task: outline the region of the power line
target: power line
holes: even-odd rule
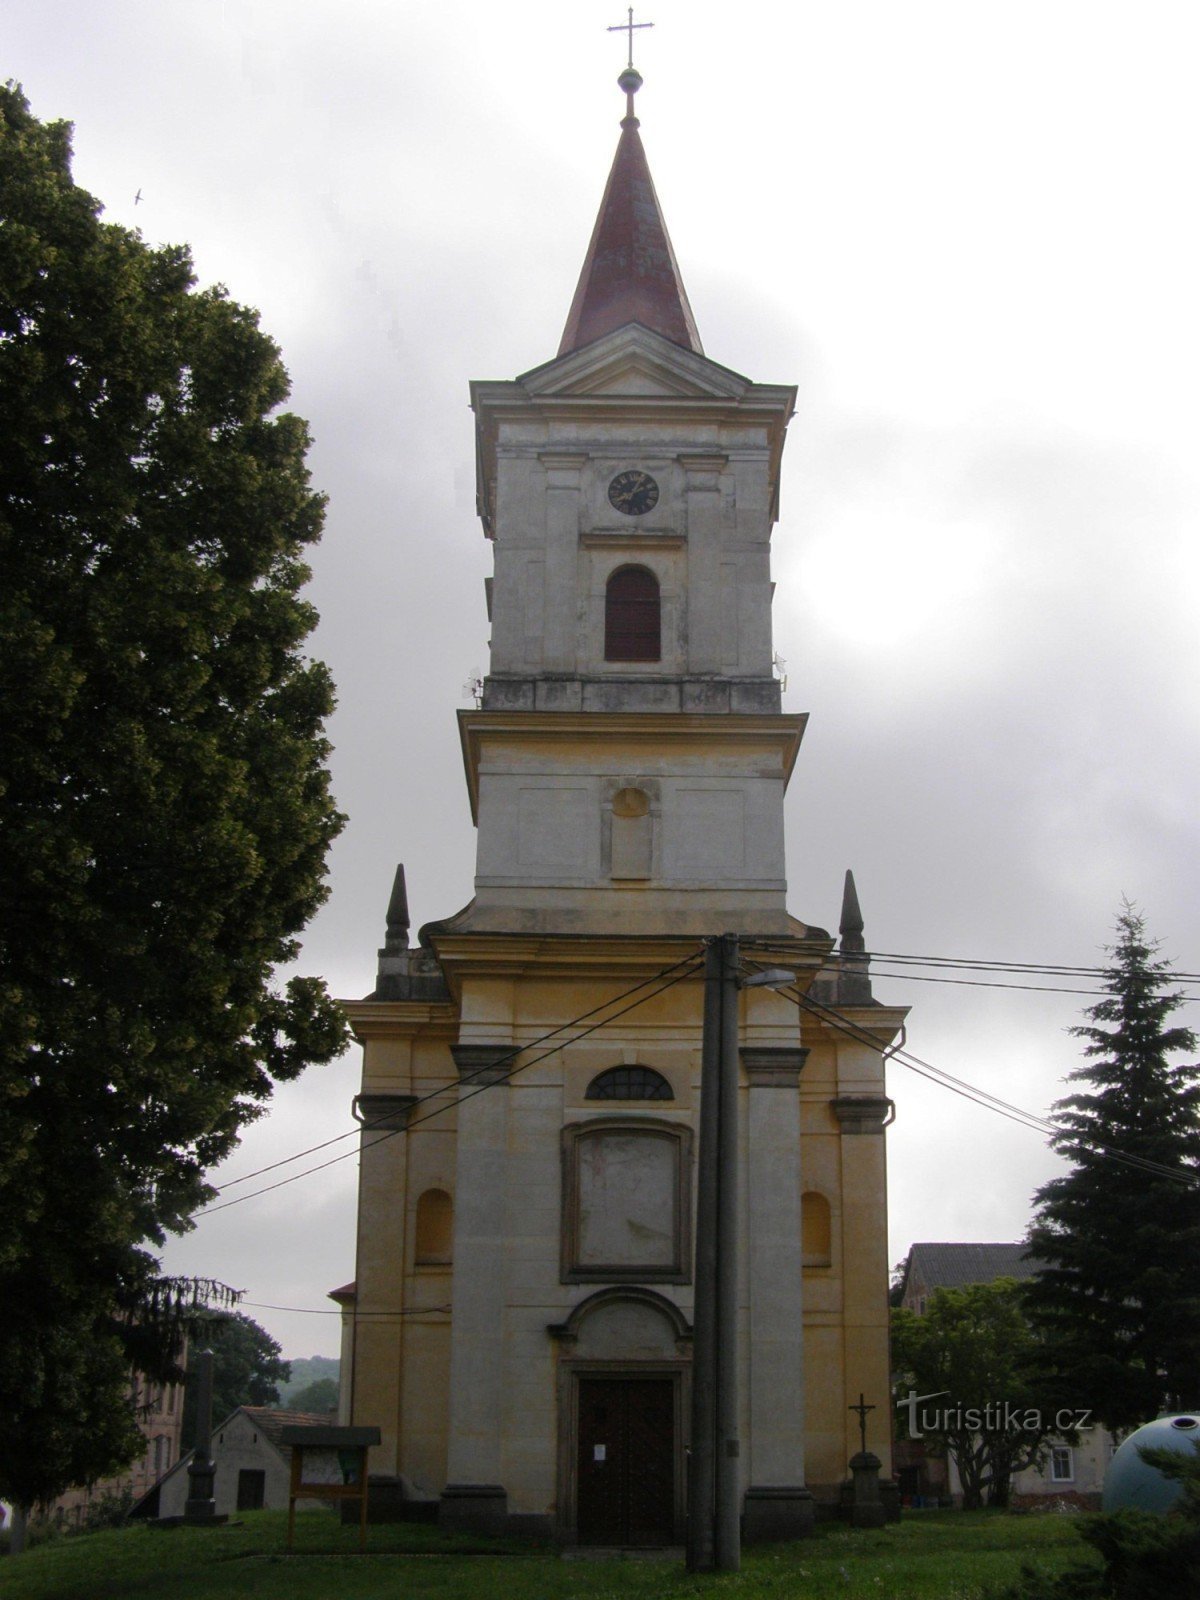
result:
[[[856,957],[859,964],[870,967],[873,975],[882,978],[898,978],[911,982],[937,983],[1022,991],[1071,994],[1094,999],[1104,998],[1111,990],[1060,985],[1007,982],[986,977],[964,978],[918,973],[908,969],[917,966],[932,966],[937,971],[953,970],[1002,973],[1023,976],[1106,977],[1109,969],[1059,966],[1028,963],[983,962],[950,958],[909,956],[879,952],[863,952]],[[1171,986],[1180,985],[1179,998],[1183,1003],[1193,1003],[1200,998],[1200,994],[1187,992],[1188,982],[1200,981],[1190,974],[1172,972],[1163,976]],[[794,954],[792,950],[768,940],[742,939],[742,946],[776,954],[782,959]],[[881,961],[902,967],[899,972],[877,964]]]
[[[348,1313],[335,1308],[308,1308],[256,1302],[246,1300],[238,1304],[259,1309],[267,1309],[295,1314],[322,1315],[340,1317],[347,1314],[360,1321],[379,1320],[428,1314],[449,1314],[452,1310],[451,1305],[423,1306],[377,1309],[362,1312],[355,1308]]]
[[[864,952],[863,962],[880,961],[897,963],[906,968],[922,965],[962,970],[1038,975],[1087,976],[1107,976],[1107,968],[996,961],[882,952]],[[933,1080],[1008,1116],[1049,1135],[1058,1136],[1062,1130],[1054,1123],[1012,1106],[915,1058],[906,1061],[906,1052],[896,1051],[891,1055],[920,1075],[934,1075]],[[495,1067],[568,1031],[607,1007],[635,994],[670,973],[697,964],[699,956],[689,956],[630,989],[527,1043],[515,1047],[496,1061],[461,1078],[460,1085],[471,1083],[485,1072],[493,1072]],[[971,979],[921,974],[907,970],[898,973],[875,967],[875,977],[900,978],[912,981],[1035,992],[1062,993],[1099,998],[1112,991],[1084,989],[1064,986],[1010,983],[982,978]],[[219,1196],[234,1187],[381,1126],[389,1118],[379,1117],[226,1182],[216,1192]],[[358,1153],[357,1148],[285,1179],[219,1205],[206,1205],[197,1215],[206,1216],[269,1192],[327,1168]],[[407,1131],[441,1111],[461,1103],[472,1096],[460,1094],[457,1098],[424,1117],[409,1119],[403,1129],[390,1129],[384,1137]],[[770,940],[743,939],[742,947],[776,951],[783,955],[793,953]],[[410,1110],[444,1095],[447,1091],[444,1085],[413,1101]],[[622,1011],[585,1030],[568,1043],[574,1043],[622,1015]],[[1200,980],[1200,976],[1187,973],[1169,973],[1168,981]],[[521,1068],[479,1086],[483,1088],[507,1081]],[[562,1048],[561,1044],[523,1065],[529,1066]],[[1107,1151],[1115,1157],[1137,1163],[1141,1158],[1123,1157],[1120,1152]],[[805,997],[811,1008],[821,1007],[821,1003]],[[1183,995],[1181,999],[1189,1001],[1198,997]]]
[[[618,995],[602,1002],[570,1022],[564,1023],[529,1042],[515,1047],[487,1066],[476,1069],[459,1079],[460,1086],[473,1082],[484,1073],[528,1050],[533,1049],[593,1016],[598,1012],[638,992],[673,971],[699,958],[689,956]],[[310,1155],[384,1125],[391,1118],[385,1115],[361,1123],[340,1134],[223,1183],[215,1192],[219,1196],[232,1188]],[[411,1110],[445,1093],[444,1085],[411,1102]]]
[[[1046,962],[1023,962],[997,959],[918,955],[907,953],[872,950],[862,952],[860,959],[865,962],[885,961],[898,964],[969,970],[993,971],[1006,973],[1066,977],[1107,977],[1112,969],[1104,966],[1088,966]],[[781,955],[794,954],[794,945],[783,945],[774,940],[749,937],[740,940],[742,948],[769,950]],[[1200,974],[1167,969],[1162,975],[1165,983],[1200,983]]]
[[[1099,997],[1107,991],[1050,985],[1021,984],[981,979],[971,979],[935,976],[917,973],[904,969],[898,972],[872,965],[871,971],[872,977],[902,979],[907,982],[920,982],[1036,992],[1060,993],[1091,997]]]
[[[889,962],[907,967],[925,965],[954,969],[1036,974],[1052,976],[1105,976],[1108,969],[1054,964],[1020,963],[946,957],[928,957],[876,951],[864,953],[863,963]],[[1111,991],[1051,985],[1025,984],[918,974],[907,970],[897,973],[873,964],[873,975],[882,978],[902,978],[909,981],[1024,991],[1069,994],[1090,998],[1102,998]],[[224,1182],[215,1192],[221,1196],[228,1190],[382,1125],[387,1116],[360,1124],[337,1135]],[[606,1001],[575,1019],[510,1052],[501,1062],[525,1050],[534,1048],[588,1018],[614,1001]],[[742,948],[783,949],[766,940],[742,939]],[[1186,973],[1172,973],[1169,981],[1185,982],[1198,976]],[[440,1088],[414,1101],[414,1107],[445,1092]],[[468,1084],[489,1068],[481,1068],[459,1080]],[[1187,1003],[1200,996],[1182,995]],[[661,973],[638,987],[655,982]]]
[[[871,971],[874,977],[900,979],[906,982],[923,982],[1033,992],[1060,993],[1100,999],[1113,992],[1109,990],[1085,989],[1062,986],[1013,983],[980,979],[942,977],[916,973],[907,969],[897,972],[872,964]],[[1180,993],[1181,1003],[1194,1003],[1200,996],[1188,993]]]
[[[1007,960],[917,955],[906,953],[871,951],[868,958],[930,966],[946,966],[1063,976],[1107,976],[1113,968],[1105,966],[1090,966],[1055,963],[1022,962]],[[1166,982],[1200,982],[1200,973],[1195,973],[1168,969],[1162,974]]]
[[[585,1029],[569,1042],[572,1046],[602,1027],[606,1026],[687,978],[696,968],[702,958],[698,953],[684,959],[608,1002],[614,1004],[669,973],[675,972],[676,976],[660,987],[611,1015]],[[559,1044],[514,1068],[509,1072],[479,1085],[467,1094],[462,1094],[416,1119],[409,1119],[400,1127],[390,1129],[365,1148],[371,1149],[393,1137],[411,1132],[413,1128],[430,1119],[462,1104],[475,1095],[508,1081],[519,1072],[558,1052],[563,1046]],[[278,1189],[358,1155],[360,1150],[354,1149],[262,1188],[234,1198],[219,1205],[205,1207],[198,1215],[206,1217]],[[441,1088],[424,1097],[420,1103],[424,1103],[447,1091]],[[500,1060],[510,1059],[530,1046],[519,1046]],[[584,1018],[593,1014],[598,1007],[591,1012],[583,1014]],[[564,1024],[564,1029],[577,1024]]]
[[[920,1076],[1014,1122],[1051,1137],[1062,1137],[1065,1131],[1058,1123],[1014,1105],[931,1064],[904,1048],[887,1051],[887,1058],[898,1062]],[[835,1009],[794,988],[780,991],[800,1007],[810,1011],[859,1043],[867,1043],[878,1049],[878,1040],[865,1029],[859,1027]],[[1093,1150],[1114,1160],[1152,1175],[1185,1184],[1195,1183],[1200,1175],[1187,1173],[1095,1141],[1087,1141]]]

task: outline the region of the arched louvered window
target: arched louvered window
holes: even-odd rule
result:
[[[586,1094],[587,1100],[651,1100],[668,1101],[674,1098],[670,1083],[658,1072],[642,1066],[633,1065],[610,1068],[600,1074],[589,1084]]]
[[[644,567],[621,567],[611,575],[607,583],[605,609],[605,660],[610,661],[637,662],[655,662],[661,660],[661,607],[658,581],[653,573]]]

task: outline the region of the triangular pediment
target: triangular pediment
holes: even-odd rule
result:
[[[749,380],[702,355],[685,348],[634,322],[592,343],[522,375],[516,382],[531,395],[539,398],[604,397],[707,399],[740,399],[752,385]]]

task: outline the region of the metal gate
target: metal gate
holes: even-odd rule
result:
[[[604,1378],[580,1378],[578,1391],[577,1536],[581,1543],[645,1546],[672,1542],[675,1506],[674,1385],[670,1379]]]

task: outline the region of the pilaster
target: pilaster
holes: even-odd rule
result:
[[[841,1129],[843,1302],[845,1353],[842,1402],[848,1452],[854,1448],[856,1428],[846,1408],[860,1392],[876,1407],[868,1420],[868,1448],[882,1457],[885,1476],[891,1471],[888,1351],[888,1266],[885,1228],[880,1224],[886,1216],[886,1142],[883,1135],[894,1110],[893,1103],[883,1094],[849,1094],[836,1097],[831,1104]]]
[[[508,1128],[509,1098],[504,1076],[511,1067],[510,1045],[473,1043],[451,1046],[460,1077],[481,1093],[464,1092],[459,1099],[452,1316],[448,1474],[438,1517],[444,1526],[490,1533],[502,1532],[507,1516],[507,1494],[500,1482],[503,1409],[503,1357],[507,1282],[505,1236],[505,1156]]]
[[[811,1526],[814,1514],[812,1498],[805,1486],[804,1443],[804,1362],[800,1330],[803,1322],[799,1075],[808,1052],[800,1047],[743,1047],[741,1057],[748,1080],[748,1269],[750,1310],[748,1339],[750,1444],[744,1515],[746,1540],[797,1538]]]
[[[351,1316],[352,1422],[379,1425],[382,1439],[371,1463],[377,1475],[391,1476],[399,1473],[402,1394],[401,1366],[395,1357],[396,1331],[403,1308],[407,1197],[408,1139],[404,1132],[415,1097],[409,1094],[369,1093],[357,1096],[354,1109],[361,1122],[359,1207],[356,1293]]]

